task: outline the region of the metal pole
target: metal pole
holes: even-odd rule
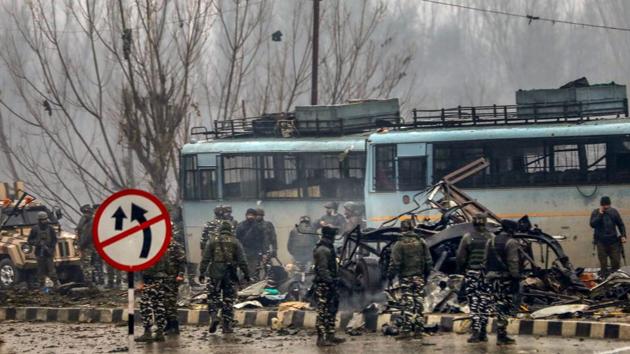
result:
[[[313,22],[312,45],[312,66],[311,105],[318,105],[318,70],[319,36],[319,0],[313,0]]]
[[[134,292],[134,272],[127,272],[128,284],[128,352],[133,353],[135,345],[134,342],[134,309],[135,305]]]

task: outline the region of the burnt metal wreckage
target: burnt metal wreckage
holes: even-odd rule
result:
[[[493,232],[501,231],[501,219],[489,209],[455,186],[457,182],[481,171],[490,165],[483,157],[445,176],[436,184],[413,196],[414,208],[385,222],[378,229],[362,230],[358,227],[344,235],[340,255],[341,300],[346,299],[346,306],[357,308],[378,300],[380,295],[390,293],[386,277],[392,245],[400,238],[400,228],[394,224],[400,220],[411,220],[416,232],[424,238],[430,249],[434,264],[426,289],[425,311],[446,312],[461,312],[458,299],[463,276],[456,274],[455,257],[458,246],[464,234],[472,230],[472,216],[481,212],[488,214],[488,228]],[[531,223],[526,214],[518,222],[518,230],[513,236],[519,243],[523,272],[516,304],[524,304],[531,310],[555,305],[576,304],[587,304],[592,305],[607,300],[610,304],[627,299],[630,292],[630,273],[621,270],[613,274],[604,282],[592,289],[586,286],[579,278],[584,269],[575,268],[559,242],[564,237],[550,235]],[[424,202],[418,201],[424,196]]]

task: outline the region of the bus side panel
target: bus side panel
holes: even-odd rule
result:
[[[525,215],[529,215],[532,223],[536,224],[547,233],[553,235],[560,235],[568,237],[561,244],[575,266],[590,267],[598,266],[597,258],[592,246],[593,232],[589,224],[590,215],[593,210],[599,207],[599,200],[601,196],[607,195],[611,197],[614,207],[618,209],[621,214],[625,224],[630,228],[630,185],[605,185],[607,186],[553,187],[475,189],[465,190],[471,197],[476,199],[502,218],[517,219]],[[412,203],[405,206],[402,202],[403,195],[413,196],[416,192],[399,192],[395,193],[369,193],[366,202],[366,210],[369,227],[377,227],[384,221],[411,209],[416,205]],[[423,196],[418,201],[424,202]]]

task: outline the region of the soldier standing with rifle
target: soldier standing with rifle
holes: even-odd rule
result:
[[[388,269],[388,277],[391,283],[395,277],[398,277],[401,290],[401,299],[400,304],[402,312],[402,319],[401,334],[395,339],[410,339],[416,337],[421,338],[424,327],[423,309],[424,291],[425,282],[433,265],[430,251],[424,240],[414,232],[410,221],[405,220],[401,222],[401,230],[402,236],[400,240],[396,242],[392,249],[390,263]]]
[[[473,216],[473,223],[474,230],[465,234],[460,243],[457,252],[456,261],[459,274],[464,274],[464,291],[470,308],[472,323],[472,334],[468,341],[470,343],[483,342],[487,341],[487,335],[488,311],[490,304],[490,297],[483,273],[484,269],[484,255],[487,241],[494,236],[486,229],[487,219],[487,215],[482,212]]]
[[[200,265],[200,282],[204,282],[206,275],[208,279],[207,287],[208,293],[208,310],[211,321],[209,329],[209,333],[215,333],[218,325],[218,312],[221,308],[222,330],[223,334],[233,333],[232,325],[234,314],[233,306],[236,299],[238,279],[237,270],[239,269],[243,272],[245,281],[249,282],[249,271],[244,251],[242,245],[234,236],[231,223],[224,220],[220,226],[218,235],[210,239],[204,251],[202,261]]]
[[[53,282],[55,287],[60,286],[53,261],[57,240],[57,234],[53,227],[48,222],[48,214],[42,211],[37,213],[38,224],[32,227],[27,241],[29,245],[35,247],[35,255],[37,259],[37,267],[40,287],[44,288],[47,275]]]
[[[487,242],[485,254],[485,259],[486,279],[494,299],[494,304],[497,314],[497,345],[508,345],[515,344],[515,340],[507,336],[507,332],[508,318],[511,314],[514,307],[512,299],[515,293],[519,291],[519,284],[521,275],[519,253],[519,244],[513,237],[514,233],[517,229],[517,223],[510,220],[502,220],[502,230],[497,236],[492,238]]]
[[[333,244],[337,230],[329,227],[322,227],[322,236],[315,249],[313,254],[314,262],[315,276],[313,283],[317,312],[316,326],[317,330],[317,346],[333,346],[337,344],[345,342],[346,339],[335,337],[335,321],[339,303],[339,298],[337,286],[339,282],[336,255]]]

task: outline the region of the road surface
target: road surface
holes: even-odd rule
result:
[[[630,342],[599,340],[566,339],[555,337],[546,337],[524,336],[516,337],[518,345],[507,347],[496,347],[494,335],[488,343],[471,345],[467,344],[465,335],[449,334],[439,334],[426,338],[423,342],[417,341],[403,342],[378,334],[366,334],[354,337],[347,337],[349,341],[337,347],[320,350],[315,346],[313,333],[302,330],[295,334],[281,334],[265,329],[237,329],[236,334],[224,339],[221,335],[207,335],[205,327],[186,326],[182,328],[182,335],[177,339],[172,338],[163,343],[137,344],[135,353],[218,353],[223,354],[254,353],[289,353],[293,354],[338,353],[351,354],[376,353],[380,354],[441,353],[447,354],[458,353],[510,353],[517,354],[540,353],[600,353],[605,354],[630,353]],[[6,342],[0,346],[0,354],[17,353],[104,353],[127,352],[126,327],[101,324],[22,323],[6,321],[0,325],[0,337]],[[141,328],[137,327],[136,331],[141,332]]]

